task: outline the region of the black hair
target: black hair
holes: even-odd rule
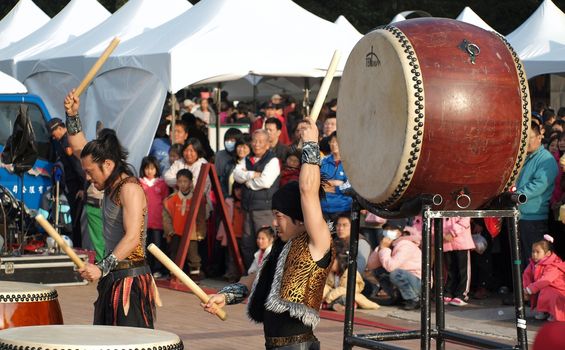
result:
[[[345,213],[340,213],[337,217],[335,221],[337,223],[340,218],[344,218],[348,220],[351,224],[351,218],[349,214],[344,212]]]
[[[251,145],[252,139],[250,134],[248,133],[242,133],[238,139],[236,139],[236,148],[240,145],[247,145],[251,150]]]
[[[181,177],[185,177],[189,179],[191,181],[193,181],[193,176],[192,172],[188,169],[181,169],[177,172],[176,177],[176,179],[179,179]]]
[[[550,251],[553,252],[553,243],[545,239],[545,237],[544,235],[544,239],[541,240],[533,243],[532,246],[539,246],[546,252]]]
[[[265,122],[265,124],[275,124],[277,130],[281,130],[282,128],[282,124],[280,120],[278,118],[274,117],[269,117]]]
[[[172,151],[176,153],[181,157],[182,157],[182,152],[184,148],[184,145],[182,144],[176,143],[172,145],[171,145],[169,150],[169,154]]]
[[[151,155],[143,158],[141,164],[139,173],[141,178],[146,176],[145,171],[145,170],[149,165],[153,165],[155,167],[156,171],[156,177],[160,177],[161,175],[160,167],[158,161],[156,157]]]
[[[335,137],[336,139],[337,137],[337,131],[338,130],[334,131],[328,136],[328,140],[330,140]]]
[[[183,151],[189,146],[191,145],[193,147],[197,154],[198,158],[204,158],[206,157],[206,153],[202,144],[197,138],[189,138],[186,142],[184,146]]]
[[[558,117],[562,117],[565,116],[565,107],[560,107],[558,110],[557,115]]]
[[[225,132],[224,136],[224,139],[236,138],[238,136],[242,134],[241,130],[237,128],[230,128]]]
[[[540,129],[540,125],[534,121],[532,121],[530,126],[532,131],[537,135],[540,135],[541,133]]]
[[[175,125],[176,127],[177,125],[182,127],[187,134],[188,132],[189,123],[188,123],[184,118],[180,120],[176,120]],[[184,115],[183,113],[183,117],[187,114],[189,113],[185,113]]]
[[[274,238],[275,236],[275,232],[271,226],[264,226],[260,228],[259,228],[256,233],[256,237],[258,236],[260,232],[264,232],[268,234],[269,237]]]
[[[82,150],[80,155],[81,159],[86,157],[91,156],[93,162],[96,163],[102,170],[102,164],[107,160],[114,162],[115,166],[112,172],[105,181],[104,186],[105,189],[111,187],[121,174],[125,174],[129,176],[134,176],[134,172],[132,166],[127,161],[128,152],[120,143],[114,130],[108,129],[104,129],[100,131],[98,138],[87,143]]]

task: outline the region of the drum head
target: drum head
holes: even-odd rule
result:
[[[39,284],[16,282],[0,281],[0,303],[27,302],[37,302],[48,301],[57,299],[57,293],[55,289]]]
[[[56,325],[52,326],[21,327],[2,330],[0,340],[0,349],[8,346],[12,349],[37,348],[45,348],[53,350],[62,349],[83,349],[87,350],[116,349],[168,349],[172,350],[183,349],[183,344],[178,336],[172,333],[158,330],[131,327],[71,325],[71,326]]]
[[[393,196],[408,164],[409,154],[413,150],[407,136],[415,133],[414,127],[419,122],[416,115],[425,111],[415,111],[416,92],[423,100],[423,94],[412,79],[415,75],[411,70],[417,70],[417,57],[413,57],[411,62],[403,52],[406,48],[391,32],[379,29],[367,34],[356,44],[347,61],[341,80],[338,101],[338,138],[342,160],[346,173],[354,188],[362,197],[374,203],[382,203]]]

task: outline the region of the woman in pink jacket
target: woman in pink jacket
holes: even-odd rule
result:
[[[475,248],[471,231],[470,218],[456,217],[452,218],[443,218],[443,257],[447,272],[447,276],[444,289],[444,303],[455,306],[463,306],[467,305],[468,295],[470,287],[471,276],[470,251]],[[422,225],[422,218],[419,216],[415,218],[414,225],[421,233]]]
[[[535,311],[535,319],[543,319],[548,318],[548,320],[565,321],[565,264],[552,250],[553,237],[544,234],[544,240],[536,242],[532,246],[532,255],[530,263],[523,273],[524,294],[525,300],[530,299],[531,308]]]

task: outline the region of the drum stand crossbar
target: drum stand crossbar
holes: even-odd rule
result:
[[[355,274],[348,274],[344,326],[343,349],[350,350],[354,346],[370,349],[386,349],[395,350],[404,348],[382,343],[388,341],[420,339],[420,348],[430,350],[432,337],[436,340],[436,350],[445,350],[445,340],[452,340],[459,343],[491,349],[516,349],[527,350],[528,347],[524,306],[522,292],[522,277],[520,267],[520,253],[518,233],[518,217],[519,213],[515,205],[511,205],[510,209],[490,210],[431,211],[431,204],[427,203],[422,206],[423,229],[422,236],[421,325],[420,330],[385,332],[353,335],[353,330],[355,283]],[[443,273],[442,269],[443,237],[443,230],[442,219],[450,217],[472,217],[476,218],[493,217],[504,218],[508,219],[510,251],[512,263],[512,276],[513,280],[517,338],[518,345],[514,346],[491,341],[485,339],[451,331],[445,329],[445,311],[443,301]],[[354,196],[352,208],[352,220],[348,267],[349,271],[355,271],[357,267],[357,260],[360,222],[360,211],[361,207],[358,200]],[[432,301],[431,296],[431,259],[432,249],[431,240],[432,234],[431,229],[433,223],[435,230],[434,245],[435,249],[434,280],[435,309],[436,313],[435,327],[432,329],[431,316]]]

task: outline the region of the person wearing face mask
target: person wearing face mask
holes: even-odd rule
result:
[[[229,128],[224,135],[224,149],[216,153],[215,162],[215,167],[219,180],[224,198],[230,197],[229,190],[230,187],[229,182],[229,177],[233,170],[236,164],[235,159],[236,158],[235,151],[236,140],[241,136],[242,132],[237,128]]]
[[[418,309],[420,305],[421,279],[421,251],[419,247],[421,238],[416,235],[403,235],[403,228],[392,224],[385,224],[383,228],[383,236],[378,247],[373,251],[369,257],[367,265],[367,270],[375,270],[374,273],[381,283],[384,277],[388,277],[392,285],[397,288],[405,302],[402,309],[409,310]]]

